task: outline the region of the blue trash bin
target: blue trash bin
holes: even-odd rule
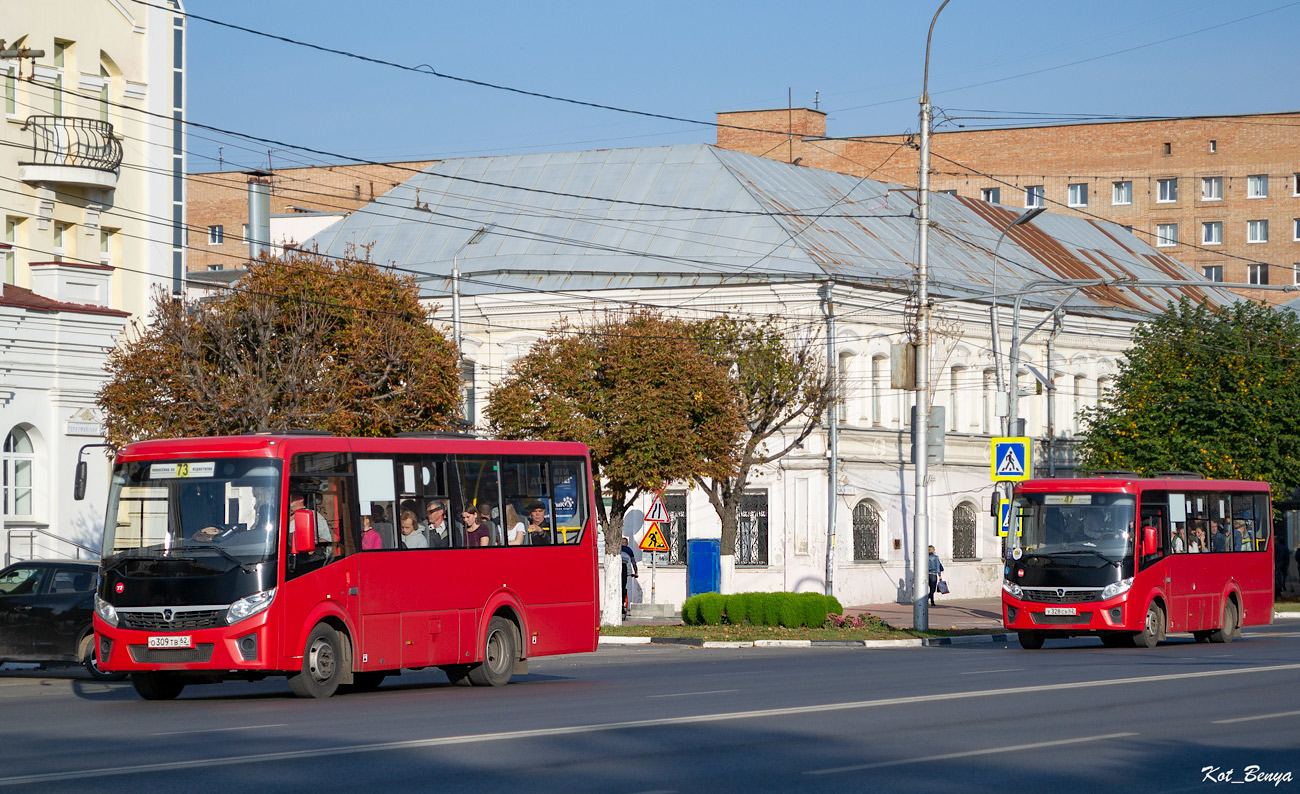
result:
[[[687,565],[688,569],[688,597],[703,593],[718,592],[720,588],[720,539],[692,539],[687,541],[688,549]]]

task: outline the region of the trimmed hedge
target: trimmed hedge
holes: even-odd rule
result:
[[[778,625],[788,627],[821,627],[826,623],[828,614],[841,614],[844,610],[836,598],[816,593],[777,593],[750,592],[724,596],[717,593],[700,594],[687,599],[682,608],[683,621],[688,625],[718,625],[724,623],[736,625]]]

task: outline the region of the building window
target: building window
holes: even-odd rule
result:
[[[207,268],[208,271],[221,271],[225,268],[223,265],[208,265]]]
[[[853,509],[853,548],[855,561],[875,561],[881,559],[880,550],[880,538],[881,520],[879,507],[869,500],[863,500]]]
[[[475,362],[467,360],[461,360],[461,372],[463,384],[462,397],[462,416],[472,427],[476,420]]]
[[[17,117],[17,91],[16,66],[14,62],[0,63],[0,73],[3,77],[4,101],[4,112],[7,117]]]
[[[1203,275],[1207,280],[1215,282],[1223,282],[1223,270],[1222,266],[1203,266]]]
[[[1171,142],[1165,142],[1163,145],[1163,155],[1172,155],[1172,146]]]
[[[1088,202],[1088,192],[1086,183],[1076,183],[1068,185],[1068,205],[1072,207],[1078,207],[1087,206]]]
[[[1293,219],[1293,241],[1300,241],[1300,218]]]
[[[1156,228],[1156,245],[1159,247],[1168,247],[1175,246],[1178,241],[1178,224],[1159,224]]]
[[[663,505],[669,520],[661,527],[669,551],[649,553],[657,565],[683,566],[687,562],[687,494],[683,492],[668,492],[663,495]]]
[[[953,559],[976,559],[976,538],[978,523],[976,510],[973,504],[964,501],[953,510],[952,527]]]
[[[1268,243],[1268,220],[1250,220],[1248,223],[1248,230],[1247,243]]]
[[[883,422],[883,393],[889,366],[888,360],[880,356],[871,358],[871,378],[870,413],[872,426],[881,426]]]
[[[58,262],[63,262],[66,254],[66,242],[69,235],[69,231],[70,225],[56,222],[53,227],[53,261]]]
[[[222,245],[224,242],[224,229],[223,225],[210,225],[208,228],[208,245]]]
[[[766,490],[749,492],[742,494],[738,518],[738,523],[734,553],[736,566],[766,566],[768,562],[768,495]]]
[[[1177,201],[1177,192],[1178,182],[1177,178],[1157,179],[1157,186],[1158,190],[1157,199],[1157,203],[1171,203]]]
[[[941,190],[937,192],[940,194],[955,196],[959,195],[957,189],[948,189],[946,190]]]
[[[1222,222],[1202,222],[1202,244],[1209,245],[1218,245],[1222,243]]]
[[[1045,198],[1045,190],[1043,185],[1032,185],[1025,188],[1025,208],[1034,208],[1043,206]]]
[[[1132,181],[1117,181],[1113,183],[1113,190],[1112,205],[1127,205],[1132,203]]]
[[[100,235],[100,264],[108,266],[112,266],[112,239],[113,231],[101,228]]]
[[[1293,284],[1300,284],[1300,263],[1296,263],[1293,267]]]
[[[13,246],[16,242],[18,219],[6,217],[4,221],[3,234],[3,242],[9,244],[8,248],[3,251],[4,265],[4,284],[16,284],[16,252]]]
[[[30,437],[26,431],[19,427],[14,427],[7,436],[3,448],[3,516],[8,517],[20,517],[31,518],[33,514],[33,474],[35,463],[34,448]]]
[[[1248,178],[1247,198],[1266,198],[1268,194],[1268,175],[1250,175]]]
[[[989,203],[998,204],[1000,203],[1000,188],[981,188],[981,200]]]
[[[110,76],[106,68],[101,66],[100,74],[101,80],[101,85],[98,98],[99,112],[99,117],[102,122],[109,122],[110,90]]]
[[[1218,201],[1222,200],[1222,187],[1223,181],[1222,177],[1203,177],[1201,180],[1201,199],[1204,201]]]
[[[1293,196],[1300,196],[1300,173],[1294,173],[1293,176]]]
[[[1268,285],[1268,265],[1261,263],[1248,264],[1248,284],[1264,285]]]
[[[64,109],[64,69],[68,43],[55,40],[53,47],[53,61],[56,71],[52,93],[52,113],[56,116],[62,116]]]
[[[1217,153],[1217,140],[1210,139],[1209,142],[1209,153]]]

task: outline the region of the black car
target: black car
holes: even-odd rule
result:
[[[40,560],[12,564],[0,571],[0,662],[79,662],[96,680],[118,680],[122,675],[100,671],[96,663],[92,623],[93,599],[98,568],[96,563],[80,561]]]

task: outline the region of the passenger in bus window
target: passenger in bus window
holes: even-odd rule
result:
[[[1172,549],[1173,553],[1178,554],[1186,553],[1187,549],[1187,544],[1185,540],[1185,528],[1180,524],[1176,524],[1172,537]]]
[[[382,537],[374,525],[374,520],[372,516],[365,514],[362,518],[363,530],[361,542],[361,546],[363,550],[377,550],[383,548]]]
[[[451,544],[451,534],[446,518],[446,505],[440,501],[432,500],[426,503],[426,519],[423,523],[423,528],[428,539],[428,548],[449,548]]]
[[[542,502],[535,501],[528,504],[529,522],[526,528],[529,545],[548,545],[552,542],[549,528],[546,524],[546,507]]]
[[[1247,551],[1254,550],[1253,535],[1253,529],[1248,521],[1243,519],[1235,519],[1233,522],[1233,531],[1232,538],[1234,542],[1234,548],[1239,551]]]
[[[515,546],[524,544],[526,540],[526,525],[519,517],[517,511],[512,503],[506,502],[504,508],[504,521],[503,526],[508,528],[506,534],[506,545]]]
[[[1211,546],[1211,550],[1215,552],[1222,552],[1230,550],[1231,546],[1228,534],[1228,528],[1221,522],[1212,522],[1216,525],[1210,540]]]
[[[1193,528],[1188,547],[1189,553],[1199,553],[1207,550],[1204,523],[1203,521],[1198,520]]]
[[[398,539],[398,544],[401,548],[410,549],[423,549],[429,547],[429,539],[424,530],[419,527],[416,514],[412,511],[402,511],[400,518],[400,535]]]
[[[317,543],[332,543],[335,539],[329,524],[324,515],[318,510],[314,510],[317,538]],[[291,493],[290,500],[290,514],[306,508],[306,496],[302,493]]]
[[[493,527],[483,514],[478,506],[472,506],[466,508],[462,513],[462,518],[465,529],[466,545],[470,547],[480,547],[492,545],[492,537]]]

